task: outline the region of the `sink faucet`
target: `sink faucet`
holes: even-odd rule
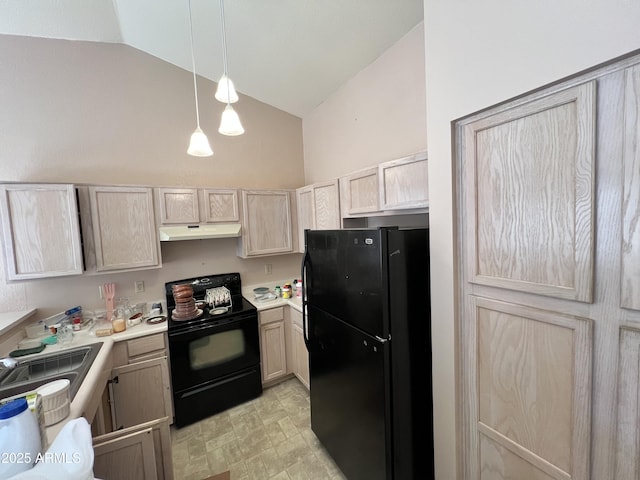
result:
[[[0,370],[5,369],[13,369],[17,365],[17,361],[11,357],[8,357],[0,359]]]

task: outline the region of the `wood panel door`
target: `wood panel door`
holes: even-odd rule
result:
[[[238,198],[238,192],[234,189],[202,189],[202,220],[207,223],[240,222]]]
[[[260,334],[260,341],[262,372],[262,383],[264,384],[282,377],[287,374],[286,348],[286,339],[284,313],[283,306],[259,312]]]
[[[157,471],[152,428],[145,429],[122,435],[118,435],[104,440],[100,437],[94,439],[94,462],[93,471],[95,475],[106,480],[115,479],[155,480],[159,478]]]
[[[460,471],[464,480],[495,480],[518,479],[637,480],[640,475],[640,415],[640,160],[640,54],[623,57],[454,122],[457,202],[458,341],[460,368]]]
[[[14,184],[0,186],[0,213],[8,279],[17,280],[83,274],[83,267],[79,221],[75,189],[73,185],[59,185]]]
[[[115,429],[125,428],[160,418],[172,416],[172,404],[170,386],[170,379],[167,356],[113,368],[111,375],[110,392],[111,396],[113,424]]]
[[[359,171],[340,178],[341,201],[340,201],[343,217],[361,216],[362,214],[375,212],[379,211],[379,201],[378,166]]]
[[[473,261],[468,263],[468,278],[475,283],[589,302],[592,297],[593,254],[595,138],[595,82],[588,82],[494,114],[465,125],[463,153],[468,160],[465,173],[469,192],[464,207],[470,216],[465,226],[467,235],[476,240],[468,244]]]
[[[340,212],[339,193],[338,180],[313,185],[314,213],[314,228],[319,230],[336,229],[340,229]]]
[[[198,224],[200,220],[198,194],[198,190],[194,188],[157,188],[157,198],[159,210],[160,224]]]
[[[308,389],[310,388],[309,355],[305,343],[302,322],[302,313],[290,307],[291,325],[291,355],[292,363],[291,370],[304,386]]]
[[[304,251],[305,242],[304,235],[304,231],[307,229],[315,229],[315,223],[313,188],[310,186],[300,188],[296,190],[298,217],[298,232],[299,238],[298,243],[300,251]]]
[[[96,271],[111,271],[155,267],[160,265],[158,233],[156,229],[152,189],[147,187],[122,187],[94,186],[89,188],[89,196],[95,253]]]
[[[401,209],[424,208],[428,207],[428,165],[426,153],[420,153],[380,164],[378,174],[380,201],[380,210],[396,210]]]
[[[622,210],[623,246],[621,292],[621,306],[628,309],[640,310],[640,141],[640,77],[640,66],[634,66],[627,69],[624,74],[624,90],[625,94],[624,113],[623,187]]]
[[[242,192],[243,218],[243,230],[239,252],[240,256],[253,256],[293,253],[292,211],[291,207],[290,190],[246,190]]]
[[[589,303],[593,298],[595,144],[596,83],[591,81],[486,112],[456,126],[458,167],[461,299],[459,308],[462,376],[462,397],[466,400],[462,408],[463,470],[465,479],[590,479],[591,437],[592,320],[564,308],[552,309],[550,303],[538,300],[547,297]]]

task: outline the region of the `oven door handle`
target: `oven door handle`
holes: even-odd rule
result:
[[[252,318],[249,316],[243,316],[241,317],[236,317],[228,319],[224,321],[217,321],[212,323],[208,322],[191,326],[185,329],[172,332],[168,332],[170,337],[182,336],[186,334],[208,330],[214,330],[222,326]]]

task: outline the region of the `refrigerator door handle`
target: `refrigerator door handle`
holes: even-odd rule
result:
[[[388,342],[391,341],[391,336],[390,333],[387,339],[383,338],[376,335],[375,337],[378,342],[383,343],[383,344]]]
[[[305,245],[305,249],[302,261],[301,270],[302,292],[301,300],[302,302],[302,316],[303,338],[308,351],[309,348],[309,342],[307,324],[307,287],[308,279],[311,273],[310,269],[309,254]]]

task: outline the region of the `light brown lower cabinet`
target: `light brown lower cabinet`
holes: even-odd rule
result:
[[[125,428],[158,418],[171,415],[171,393],[168,387],[169,383],[169,375],[167,357],[162,357],[113,368],[110,386],[112,414],[115,429]]]
[[[302,313],[289,306],[289,312],[291,320],[290,329],[291,327],[291,343],[290,347],[291,369],[293,373],[308,390],[309,388],[309,361],[308,352],[304,340],[302,321]]]
[[[111,404],[111,414],[114,430],[129,427],[167,416],[172,424],[173,410],[167,347],[167,338],[165,333],[158,333],[115,343],[113,351],[113,367],[109,384],[109,393]]]
[[[171,440],[168,417],[156,420],[106,434],[93,438],[94,458],[94,476],[103,480],[168,480],[173,479],[173,468],[171,448]]]
[[[287,374],[284,307],[278,307],[271,309],[259,312],[261,361],[262,365],[262,381],[263,385],[279,379]]]
[[[166,334],[159,333],[116,343],[112,351],[113,365],[110,378],[92,424],[94,451],[94,475],[103,480],[150,479],[173,480],[173,473],[170,428],[173,418],[172,398],[168,363]]]

